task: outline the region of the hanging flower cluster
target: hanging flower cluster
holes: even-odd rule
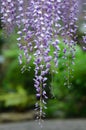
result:
[[[74,0],[5,0],[1,0],[1,5],[2,3],[1,10],[2,15],[3,14],[2,19],[1,17],[4,27],[5,30],[11,32],[17,24],[18,30],[17,34],[20,36],[17,39],[20,50],[22,50],[26,60],[26,65],[27,63],[28,65],[34,55],[34,60],[33,64],[35,65],[35,69],[34,86],[36,90],[36,95],[38,100],[36,104],[35,104],[37,112],[37,117],[40,121],[42,119],[41,118],[45,116],[45,112],[44,114],[43,109],[46,109],[46,99],[48,98],[45,90],[47,78],[46,75],[49,71],[51,66],[51,61],[55,62],[55,67],[58,67],[58,53],[60,49],[59,44],[60,44],[59,39],[58,37],[61,36],[65,44],[65,47],[63,51],[64,53],[64,57],[66,57],[66,52],[69,52],[73,60],[74,58],[75,47],[77,40],[76,41],[77,36],[76,34],[77,30],[77,24],[78,17],[77,19],[78,13],[78,1]],[[19,61],[21,65],[23,62],[22,57],[22,53],[20,53],[19,56]],[[50,51],[51,45],[53,48],[53,55],[50,55]],[[83,39],[86,44],[86,36],[83,36]]]
[[[83,3],[84,9],[83,11],[84,15],[84,26],[85,30],[83,38],[83,41],[86,45],[86,3]],[[83,47],[84,50],[86,50],[86,47]]]
[[[73,0],[63,0],[61,3],[61,9],[62,9],[61,13],[62,27],[60,31],[62,33],[60,33],[63,39],[64,45],[65,43],[65,48],[63,50],[64,55],[63,57],[65,60],[65,64],[64,64],[67,68],[68,69],[67,74],[68,75],[64,76],[66,81],[64,84],[65,85],[68,87],[70,87],[71,86],[70,77],[73,70],[72,69],[70,66],[72,64],[74,64],[75,54],[75,48],[77,41],[77,27],[78,29],[77,23],[78,19],[78,15],[79,9],[78,11],[79,1]],[[70,60],[70,56],[71,58],[73,60]]]
[[[7,33],[11,33],[13,30],[15,26],[16,10],[16,4],[15,0],[3,0],[5,1],[1,0],[1,10],[0,11],[3,15],[1,19],[3,23],[3,27],[6,32]]]

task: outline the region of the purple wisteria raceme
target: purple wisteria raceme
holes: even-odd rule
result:
[[[65,77],[67,81],[65,85],[67,85],[69,88],[70,84],[70,76],[72,72],[71,73],[72,69],[71,67],[70,69],[70,65],[73,64],[74,64],[75,54],[75,46],[77,42],[77,37],[76,33],[77,35],[77,31],[78,25],[77,27],[78,13],[78,7],[79,3],[78,2],[80,1],[72,0],[63,0],[61,4],[61,13],[62,27],[60,31],[61,33],[61,35],[63,39],[63,41],[65,44],[63,51],[64,55],[63,58],[64,58],[66,62],[65,65],[67,66],[68,70],[67,76]],[[72,57],[72,61],[71,59]]]
[[[83,6],[84,10],[83,9],[84,17],[84,29],[85,27],[84,31],[85,29],[84,36],[82,37],[83,39],[83,41],[86,45],[86,3],[83,3],[84,8]],[[82,49],[86,51],[86,47],[82,47],[84,48]]]
[[[5,1],[1,0],[1,6],[2,4],[1,9],[1,11],[0,11],[3,15],[1,18],[3,25],[3,27],[7,34],[12,32],[13,31],[16,24],[15,21],[16,23],[15,19],[16,13],[16,1],[14,0],[3,0]]]
[[[46,91],[45,91],[47,79],[47,76],[46,76],[49,72],[51,68],[51,62],[55,63],[55,68],[58,67],[58,61],[60,46],[59,48],[60,43],[59,38],[60,36],[62,38],[65,44],[65,47],[63,51],[65,58],[67,53],[71,54],[72,59],[74,59],[75,53],[75,46],[77,42],[76,37],[77,39],[76,31],[77,33],[77,27],[78,5],[78,1],[74,0],[5,0],[1,0],[1,5],[2,3],[1,9],[2,17],[1,19],[6,30],[10,32],[12,32],[16,24],[17,25],[18,31],[17,32],[18,36],[17,40],[19,49],[24,53],[20,53],[18,59],[19,57],[19,61],[23,66],[23,55],[25,58],[25,64],[22,69],[22,72],[26,65],[29,66],[30,61],[32,60],[35,67],[34,86],[36,90],[36,93],[37,101],[35,105],[36,108],[37,118],[41,123],[43,117],[45,116],[44,109],[46,109],[46,100],[48,99]],[[86,44],[86,36],[83,36],[83,39]],[[53,54],[49,53],[51,52],[51,48],[53,48]],[[70,66],[71,63],[68,62],[67,66]],[[68,70],[68,79],[69,77],[69,71],[71,70]],[[68,80],[68,85],[69,83],[69,78]]]
[[[31,1],[31,5],[32,9],[33,9],[31,13],[32,13],[32,18],[33,22],[29,25],[31,26],[33,30],[32,31],[34,35],[35,39],[33,39],[34,51],[34,56],[35,58],[34,63],[36,67],[35,68],[35,77],[34,82],[35,80],[35,85],[37,93],[38,103],[37,103],[38,105],[36,109],[38,110],[39,108],[39,112],[37,117],[40,121],[42,119],[40,118],[44,115],[43,111],[42,113],[43,109],[46,109],[45,102],[45,101],[47,98],[45,90],[46,85],[45,83],[47,80],[46,75],[49,71],[51,65],[50,64],[51,60],[53,60],[51,55],[49,54],[50,50],[51,42],[54,35],[54,38],[57,32],[57,31],[54,26],[54,24],[57,24],[58,20],[54,21],[54,19],[59,17],[57,12],[55,17],[55,13],[53,11],[55,10],[55,6],[57,3],[57,7],[59,6],[59,2],[57,0],[56,2],[53,0],[46,1],[40,0],[42,1]],[[54,46],[54,48],[58,50],[58,45],[57,41],[53,44]],[[58,62],[56,61],[55,61],[56,63]]]

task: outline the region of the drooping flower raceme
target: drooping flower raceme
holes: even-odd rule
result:
[[[3,28],[5,29],[6,33],[11,33],[13,30],[15,26],[16,20],[15,22],[16,12],[16,5],[15,7],[16,3],[15,0],[3,0],[5,1],[1,0],[1,6],[2,4],[1,9],[1,11],[0,11],[3,15],[1,19],[3,23]]]
[[[70,76],[72,72],[71,73],[72,69],[70,67],[71,64],[74,64],[75,54],[75,46],[77,42],[77,37],[76,33],[77,35],[77,31],[78,25],[77,27],[78,14],[79,10],[78,9],[79,1],[73,0],[63,0],[61,4],[61,11],[62,9],[61,14],[62,26],[61,31],[61,35],[63,39],[63,41],[65,44],[65,48],[63,50],[64,55],[63,58],[66,59],[67,59],[67,63],[64,64],[66,65],[68,69],[68,73],[66,77],[65,77],[67,81],[66,84],[69,88],[70,87],[70,83],[69,79],[70,81]],[[70,56],[72,59],[73,60],[70,60]],[[67,54],[68,52],[68,56]]]
[[[74,0],[5,0],[1,0],[2,5],[1,9],[2,17],[2,21],[5,28],[4,29],[11,32],[17,24],[18,29],[17,33],[19,37],[17,38],[19,49],[23,51],[23,55],[21,52],[19,55],[19,61],[21,65],[23,62],[22,58],[24,54],[24,56],[26,60],[26,65],[29,66],[28,64],[29,64],[33,57],[34,55],[34,59],[33,63],[35,66],[34,86],[36,90],[37,102],[35,105],[37,112],[37,119],[41,121],[41,118],[45,116],[43,109],[46,109],[46,99],[48,98],[45,90],[47,78],[46,75],[49,71],[51,66],[51,62],[52,60],[54,64],[55,62],[55,67],[58,67],[58,53],[60,49],[59,44],[60,44],[58,36],[62,37],[63,40],[65,44],[65,47],[63,51],[65,57],[66,52],[68,52],[71,54],[72,60],[74,57],[75,45],[77,41],[76,38],[77,37],[76,33],[77,29],[77,25],[78,5],[78,1]],[[53,54],[52,56],[50,52],[51,50],[51,45],[53,48]],[[86,38],[84,35],[83,38],[86,43]]]
[[[83,41],[86,45],[86,2],[82,4],[84,5],[83,6],[84,10],[83,9],[84,17],[84,29],[85,27],[84,31],[85,30],[83,38]],[[86,46],[82,48],[84,49],[85,50],[86,50]]]

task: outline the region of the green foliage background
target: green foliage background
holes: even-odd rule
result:
[[[63,66],[64,61],[62,58],[62,52],[60,52],[59,59],[59,66],[58,70],[56,69],[58,72],[57,74],[53,74],[50,70],[50,74],[47,75],[49,79],[48,80],[47,91],[49,98],[47,102],[47,106],[48,108],[46,111],[46,117],[49,118],[53,117],[53,118],[57,117],[61,118],[70,117],[86,117],[86,52],[83,52],[81,48],[78,45],[76,48],[76,52],[75,65],[74,65],[69,66],[74,69],[73,75],[74,77],[70,79],[72,84],[71,87],[66,86],[64,85],[65,81],[64,75],[66,77],[68,68]],[[31,62],[30,65],[32,67],[31,71],[25,71],[22,75],[21,71],[21,67],[18,62],[18,55],[19,51],[16,42],[16,37],[17,37],[15,33],[13,34],[8,38],[4,39],[4,37],[0,31],[0,47],[1,45],[0,54],[4,59],[3,63],[0,63],[0,74],[1,72],[0,81],[0,111],[9,111],[7,110],[16,111],[26,111],[32,109],[34,109],[34,105],[36,101],[35,94],[34,84],[33,80],[34,76],[34,66]],[[63,48],[63,44],[61,41],[61,49]],[[53,63],[50,64],[52,64],[52,68],[50,69],[53,69]],[[52,52],[52,47],[51,49],[51,54]],[[64,71],[65,69],[66,73]]]

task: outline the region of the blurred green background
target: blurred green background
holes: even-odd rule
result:
[[[34,110],[34,105],[36,101],[34,85],[33,79],[34,75],[34,66],[31,62],[30,65],[32,67],[31,71],[25,71],[22,75],[21,70],[22,66],[19,65],[18,60],[18,54],[19,52],[17,44],[16,37],[17,37],[15,32],[8,38],[4,38],[6,37],[2,34],[2,30],[0,27],[0,113],[5,112],[25,112],[27,111]],[[78,45],[77,44],[76,49],[75,65],[70,64],[70,68],[74,70],[73,75],[73,79],[71,75],[70,79],[71,81],[71,86],[64,85],[66,81],[65,80],[64,75],[66,78],[68,68],[62,65],[66,62],[62,59],[63,53],[61,50],[59,57],[59,63],[58,74],[54,74],[51,72],[47,75],[48,77],[47,91],[49,98],[47,101],[47,105],[48,109],[46,110],[45,110],[47,119],[48,118],[75,118],[80,117],[78,118],[84,117],[82,118],[86,117],[86,52],[82,50],[80,46]],[[79,37],[81,37],[81,34],[79,34]],[[53,70],[53,66],[52,64],[52,68]],[[62,41],[61,44],[63,45]],[[63,48],[62,45],[61,48]]]

